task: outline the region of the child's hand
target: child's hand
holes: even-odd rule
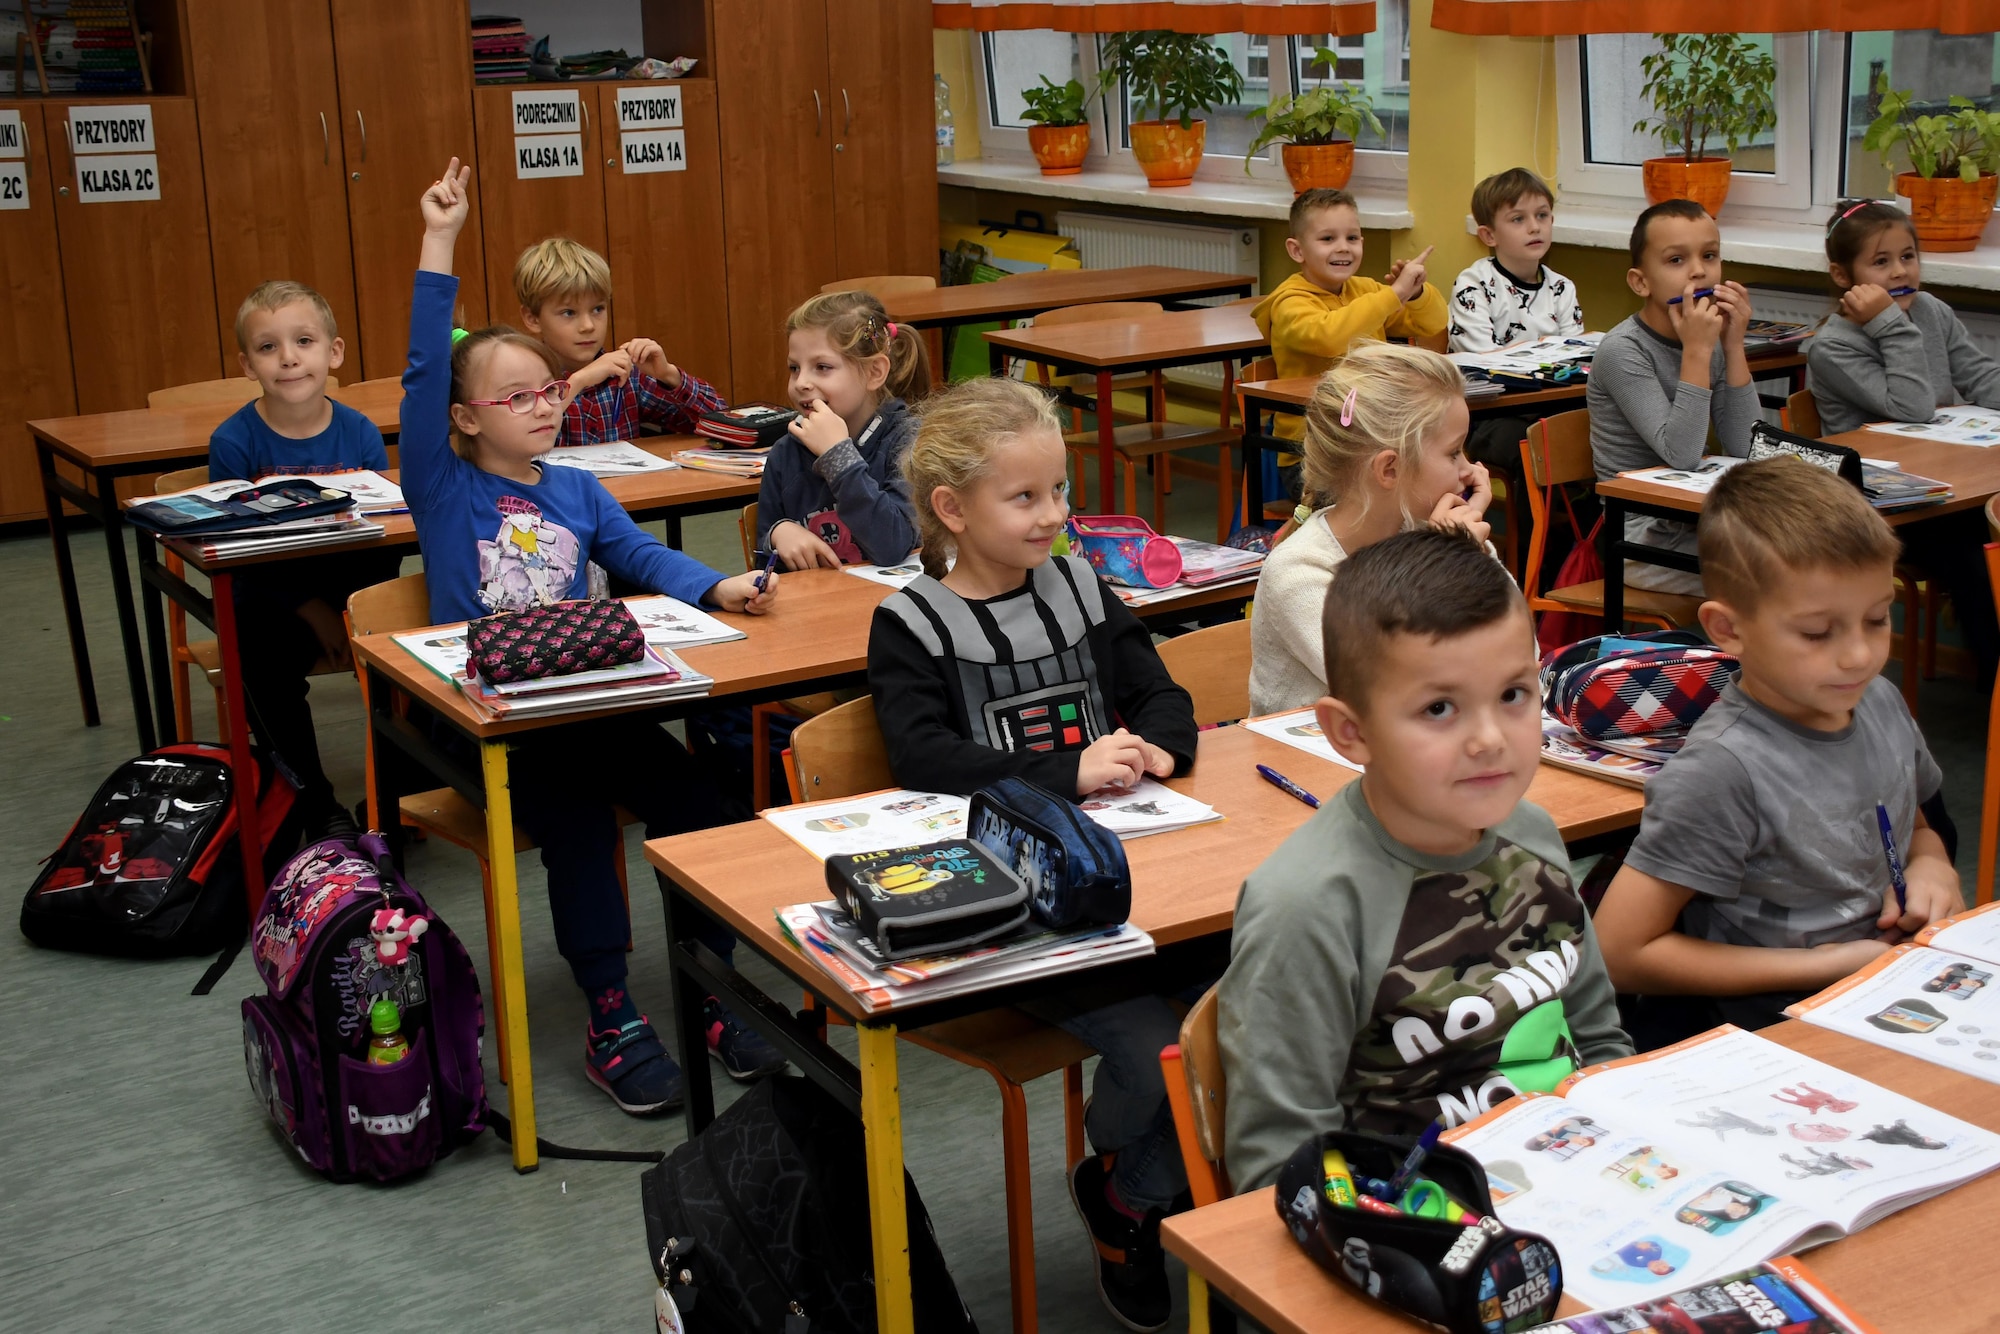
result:
[[[1172,776],[1176,767],[1174,756],[1140,737],[1139,741],[1146,758],[1146,772],[1156,778],[1165,779]]]
[[[1421,294],[1426,281],[1426,263],[1435,246],[1428,246],[1414,258],[1392,262],[1386,276],[1386,282],[1403,303],[1407,304]]]
[[[296,608],[297,613],[314,632],[328,661],[337,668],[346,669],[351,666],[349,638],[341,616],[319,597],[307,599]]]
[[[673,388],[679,388],[682,382],[682,375],[678,367],[669,361],[661,346],[653,340],[641,337],[629,340],[621,349],[630,359],[632,365]]]
[[[1918,856],[1912,858],[1905,873],[1907,908],[1899,908],[1892,888],[1886,892],[1876,926],[1882,931],[1908,935],[1963,909],[1962,889],[1956,870],[1941,857]]]
[[[1149,766],[1145,742],[1121,728],[1096,740],[1079,757],[1076,795],[1082,796],[1108,785],[1135,787]]]
[[[1843,294],[1840,301],[1840,312],[1845,318],[1858,325],[1865,325],[1896,302],[1884,287],[1872,283],[1854,285]]]
[[[1855,941],[1830,943],[1812,947],[1812,954],[1824,963],[1825,970],[1820,985],[1830,985],[1867,965],[1891,948],[1889,942],[1874,938]]]
[[[1667,306],[1670,322],[1684,347],[1711,348],[1723,337],[1728,321],[1723,309],[1713,296],[1694,299],[1695,283],[1690,279],[1680,304]]]
[[[762,571],[745,573],[720,581],[709,590],[704,598],[723,611],[760,615],[769,609],[778,591],[780,576],[775,570],[765,577]],[[757,590],[756,582],[761,576],[767,579],[762,593]]]
[[[822,566],[837,569],[841,566],[841,559],[826,542],[797,522],[785,522],[774,526],[769,535],[769,540],[776,551],[782,565],[788,570],[803,570]]]
[[[846,422],[822,400],[815,400],[787,426],[788,431],[817,458],[850,436]]]
[[[606,382],[625,383],[633,370],[633,359],[625,349],[615,349],[601,355],[596,359],[568,377],[573,393],[579,394]]]
[[[469,194],[470,166],[461,166],[458,157],[452,157],[442,177],[432,183],[423,194],[420,205],[427,232],[455,237],[462,228],[469,213]]]
[[[1438,500],[1429,518],[1433,527],[1458,529],[1483,545],[1490,540],[1491,525],[1482,518],[1492,498],[1490,478],[1484,465],[1475,465],[1477,473],[1470,499],[1456,492],[1449,492]]]
[[[1741,348],[1753,311],[1747,289],[1739,282],[1730,281],[1716,284],[1712,298],[1725,317],[1723,340],[1726,346]]]

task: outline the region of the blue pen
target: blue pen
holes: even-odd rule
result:
[[[1320,803],[1318,798],[1269,766],[1258,764],[1255,769],[1267,781],[1310,807],[1317,809]]]
[[[1919,289],[1913,286],[1904,286],[1891,289],[1887,292],[1892,298],[1915,294]]]
[[[1876,808],[1878,827],[1899,909],[1907,911],[1907,885],[1902,861],[1896,844],[1892,821],[1885,804],[1878,802]]]
[[[1707,289],[1697,289],[1692,295],[1693,300],[1698,300],[1712,296],[1715,289],[1709,288]],[[1669,299],[1668,305],[1680,304],[1684,301],[1684,296],[1677,296]]]
[[[760,595],[765,591],[767,581],[770,575],[775,571],[778,560],[778,554],[774,546],[770,553],[765,568],[757,577],[754,582],[755,591]]]
[[[1401,1165],[1387,1182],[1390,1192],[1387,1198],[1393,1200],[1400,1199],[1413,1183],[1425,1160],[1438,1141],[1443,1128],[1440,1122],[1434,1120],[1421,1134]]]

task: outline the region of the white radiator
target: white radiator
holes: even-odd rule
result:
[[[1065,211],[1057,213],[1057,231],[1074,242],[1085,268],[1114,268],[1141,265],[1156,265],[1244,275],[1254,281],[1261,275],[1259,233],[1254,227],[1226,228],[1186,225],[1114,215]],[[1223,379],[1220,363],[1171,369],[1166,375],[1174,381],[1219,392]],[[1222,304],[1231,298],[1204,298],[1199,304]]]

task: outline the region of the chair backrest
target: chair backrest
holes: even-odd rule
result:
[[[183,491],[206,484],[210,478],[206,464],[162,474],[155,480],[154,493],[162,495]]]
[[[152,391],[148,394],[148,407],[152,409],[212,405],[240,405],[258,398],[262,391],[259,382],[246,375],[172,386]],[[339,389],[338,377],[329,376],[327,382],[328,389]]]
[[[350,634],[355,636],[420,628],[432,623],[425,575],[420,572],[357,590],[349,598],[347,612]]]
[[[1546,495],[1547,488],[1594,477],[1588,409],[1576,409],[1533,422],[1521,444],[1523,463],[1523,489],[1526,493],[1531,517],[1530,543],[1521,585],[1528,593],[1532,610],[1547,609],[1536,595],[1552,517]]]
[[[2000,493],[1988,499],[1985,508],[1985,514],[1989,529],[1990,540],[2000,544]],[[2000,600],[2000,585],[1995,585],[1996,598]]]
[[[1056,308],[1042,312],[1034,317],[1035,327],[1051,327],[1061,325],[1097,322],[1130,321],[1164,313],[1164,305],[1158,302],[1128,301],[1092,303]]]
[[[755,567],[756,540],[759,534],[758,503],[754,501],[743,507],[739,517],[739,534],[743,550],[744,568],[748,570]]]
[[[839,280],[825,284],[819,289],[821,294],[857,290],[865,291],[879,298],[900,293],[933,290],[939,285],[935,276],[911,275],[876,275],[871,276]]]
[[[1251,381],[1267,380],[1277,377],[1275,356],[1264,356],[1251,361],[1239,379]]]
[[[1789,395],[1783,414],[1785,429],[1800,435],[1818,438],[1824,433],[1816,398],[1810,389],[1801,389]]]
[[[1191,694],[1197,726],[1206,726],[1250,717],[1248,681],[1251,664],[1250,619],[1246,617],[1169,639],[1158,646],[1159,655],[1173,679]]]
[[[895,786],[872,699],[863,696],[800,723],[792,733],[791,748],[800,783],[802,801],[834,799]]]
[[[351,390],[373,389],[393,385],[400,385],[402,376],[395,375],[357,382],[347,387]],[[340,388],[337,378],[330,376],[328,382],[330,388]]]
[[[1216,988],[1212,987],[1194,1004],[1182,1022],[1177,1045],[1163,1050],[1161,1058],[1191,1194],[1198,1208],[1232,1194],[1223,1159],[1225,1099],[1224,1075],[1219,1050]]]
[[[1432,335],[1424,335],[1414,336],[1409,340],[1411,345],[1420,348],[1442,354],[1448,352],[1448,335],[1445,331]]]

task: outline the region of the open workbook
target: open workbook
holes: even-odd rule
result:
[[[1586,1070],[1564,1082],[1558,1095],[1528,1095],[1505,1103],[1444,1137],[1476,1156],[1486,1169],[1497,1213],[1507,1225],[1547,1236],[1562,1257],[1565,1290],[1594,1306],[1623,1306],[1648,1289],[1663,1294],[1731,1272],[1757,1260],[1824,1243],[2000,1167],[2000,1137],[1749,1032],[1726,1026],[1672,1047]]]
[[[1786,1009],[1787,1015],[2000,1084],[2000,989],[1991,985],[2000,974],[2000,903],[1990,903],[1932,925],[1839,983]]]

